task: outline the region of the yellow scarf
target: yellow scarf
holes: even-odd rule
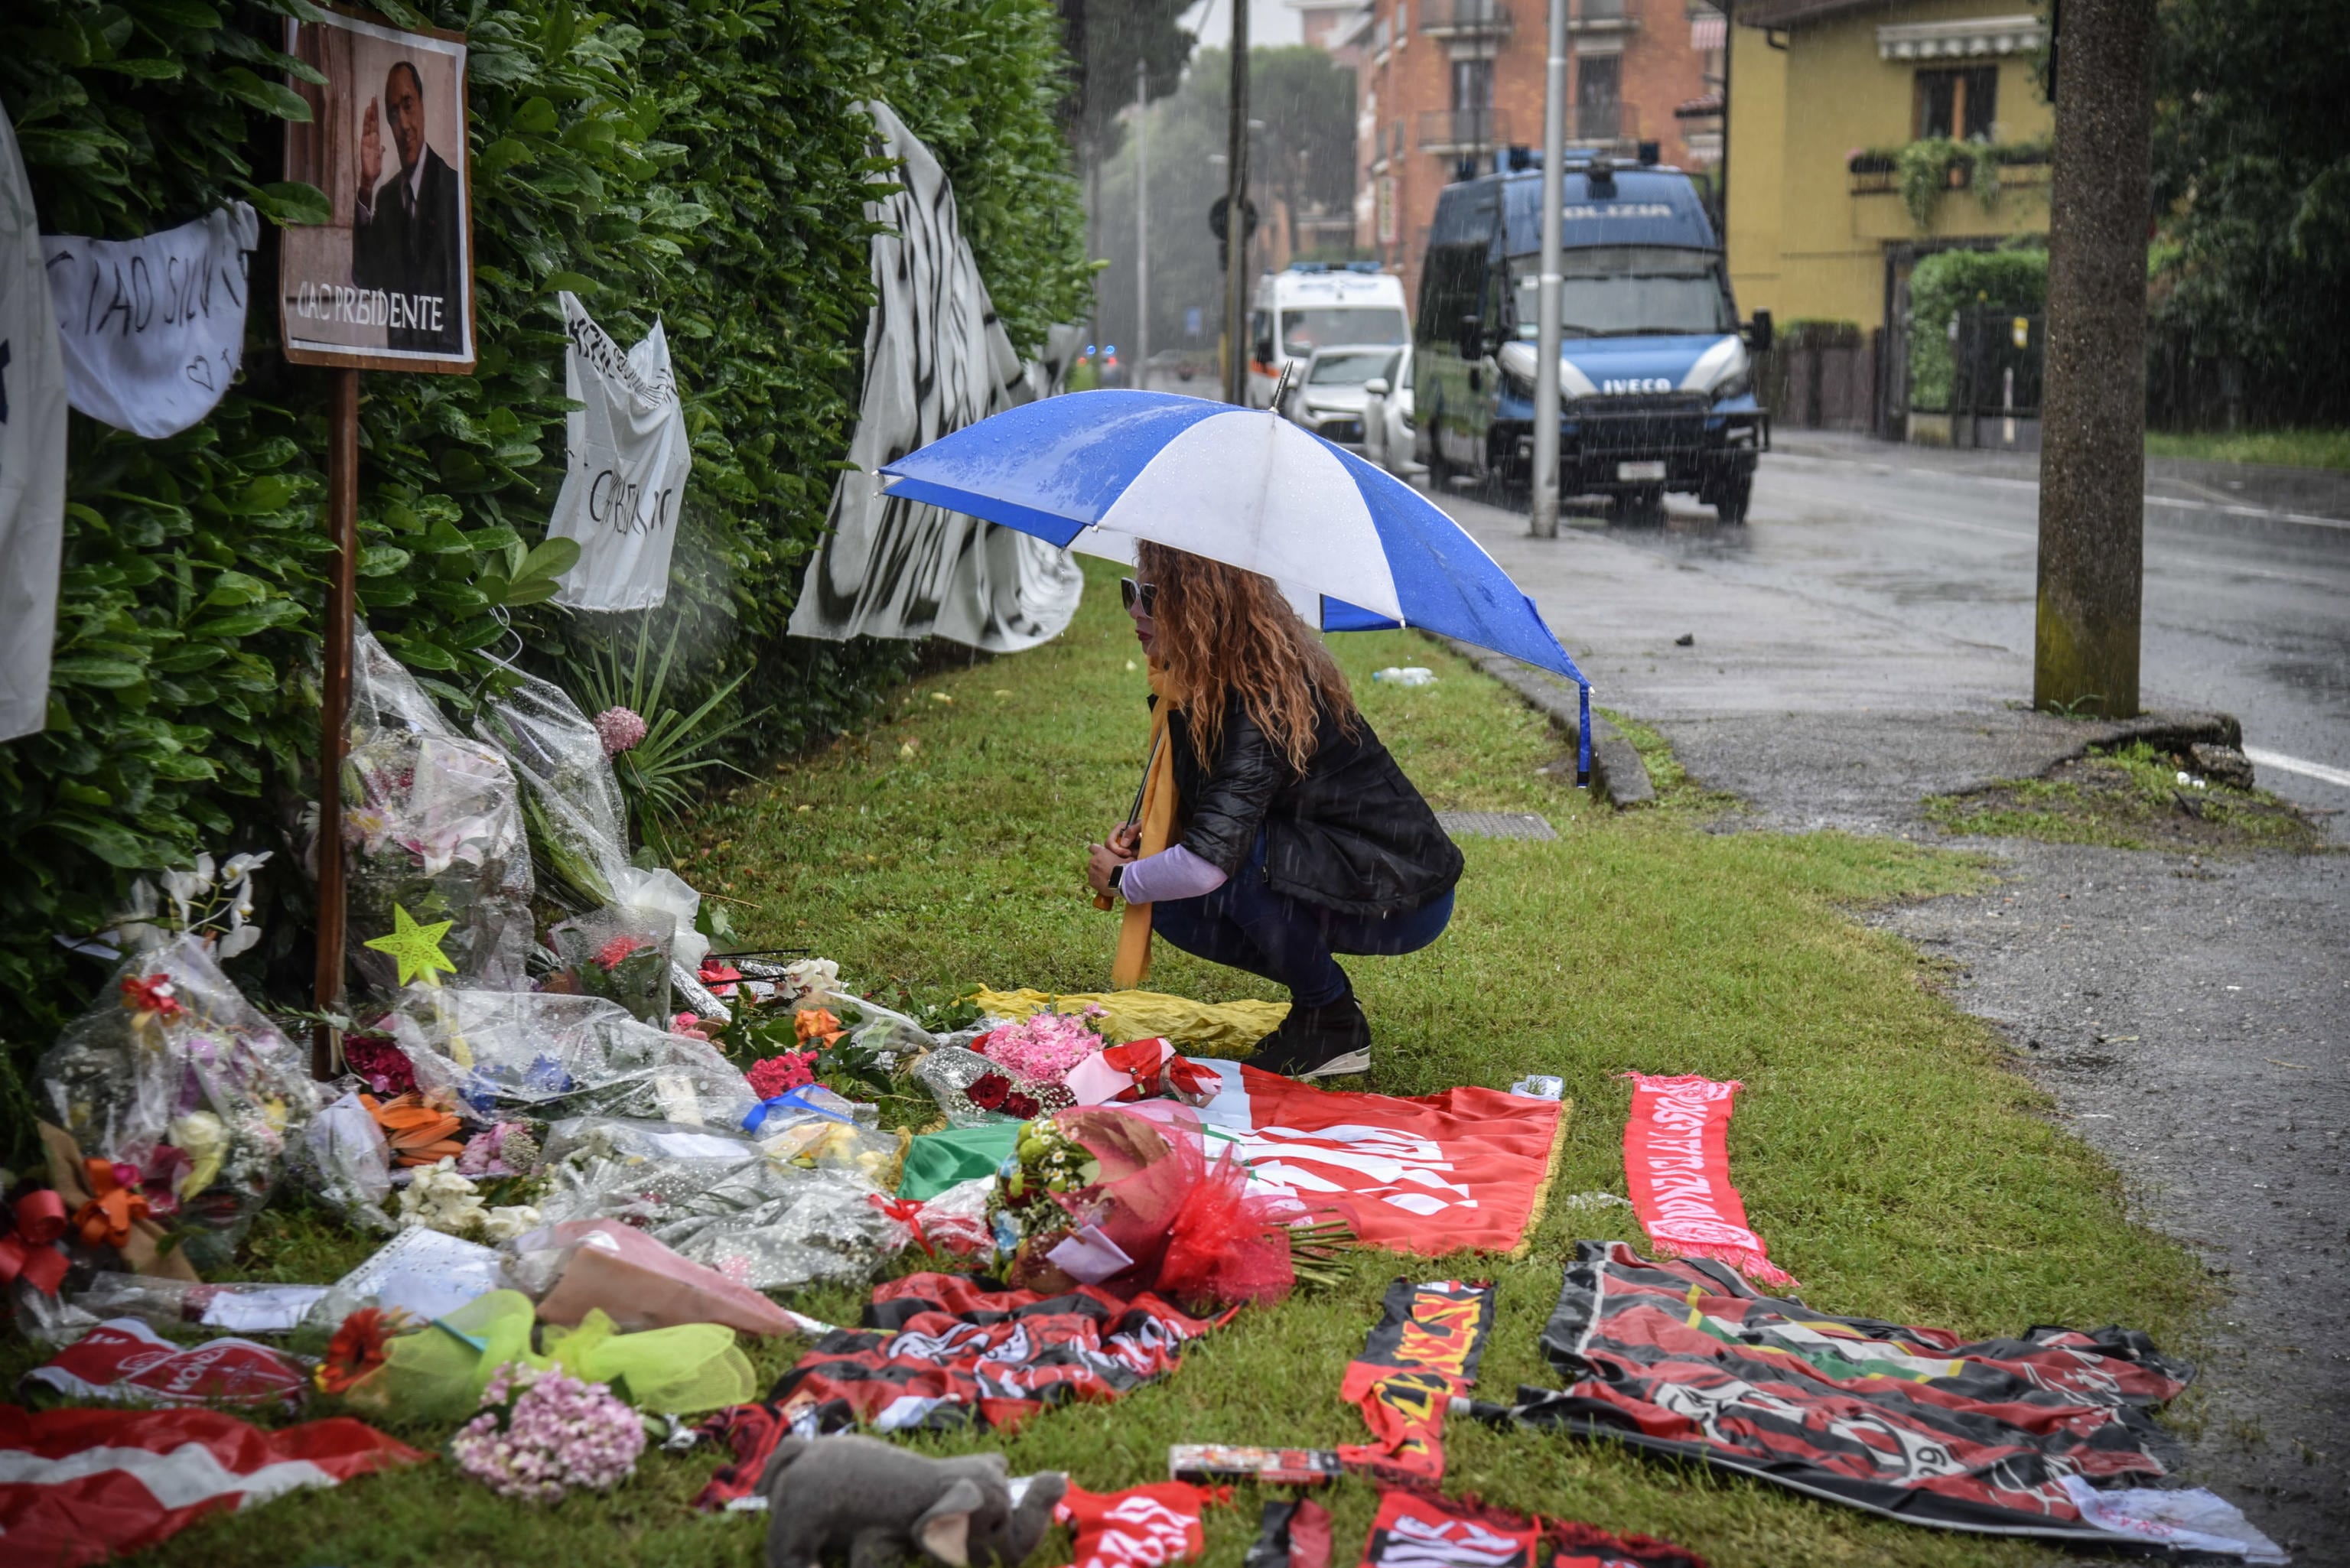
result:
[[[1168,718],[1171,706],[1155,666],[1150,678],[1152,690],[1159,699],[1152,706],[1148,749],[1148,763],[1138,821],[1140,832],[1138,858],[1159,853],[1169,846],[1174,824],[1176,794],[1168,741]],[[1128,903],[1125,906],[1112,976],[1113,989],[1123,990],[1139,987],[1149,976],[1151,938],[1151,905]]]

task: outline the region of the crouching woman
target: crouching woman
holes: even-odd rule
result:
[[[1367,1070],[1370,1027],[1336,955],[1397,955],[1429,946],[1448,924],[1463,861],[1427,804],[1370,729],[1329,652],[1267,577],[1147,542],[1121,591],[1152,674],[1153,749],[1141,819],[1090,848],[1087,879],[1097,893],[1128,904],[1128,940],[1121,944],[1119,984],[1139,981],[1151,934],[1199,957],[1265,977],[1289,989],[1293,1006],[1281,1029],[1261,1044],[1252,1064],[1302,1078]]]

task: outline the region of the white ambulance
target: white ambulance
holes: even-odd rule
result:
[[[1295,362],[1293,386],[1301,383],[1306,362],[1317,348],[1339,346],[1401,346],[1411,340],[1405,296],[1400,278],[1379,271],[1375,262],[1356,262],[1338,268],[1321,263],[1297,263],[1283,272],[1263,275],[1258,285],[1251,321],[1252,355],[1248,380],[1248,401],[1252,407],[1266,408],[1284,364]]]

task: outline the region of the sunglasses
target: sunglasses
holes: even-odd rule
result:
[[[1122,602],[1125,608],[1131,612],[1139,605],[1142,615],[1149,616],[1154,613],[1156,585],[1139,582],[1131,577],[1121,577],[1119,581]]]

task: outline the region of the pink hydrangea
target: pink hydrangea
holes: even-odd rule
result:
[[[745,1075],[754,1094],[763,1101],[811,1084],[816,1052],[784,1053],[753,1063]]]
[[[451,1439],[450,1453],[461,1470],[501,1495],[537,1503],[556,1501],[573,1488],[607,1490],[630,1476],[647,1441],[638,1415],[603,1384],[585,1383],[557,1369],[541,1372],[517,1362],[500,1366],[483,1394],[480,1412]]]
[[[1071,1068],[1105,1048],[1107,1042],[1079,1017],[1042,1011],[1026,1020],[997,1029],[978,1044],[981,1053],[1022,1082],[1061,1082]],[[1099,1009],[1089,1009],[1087,1017],[1097,1016]]]
[[[629,751],[643,741],[648,732],[647,721],[631,710],[621,706],[613,706],[598,714],[593,722],[605,753],[608,757]]]

